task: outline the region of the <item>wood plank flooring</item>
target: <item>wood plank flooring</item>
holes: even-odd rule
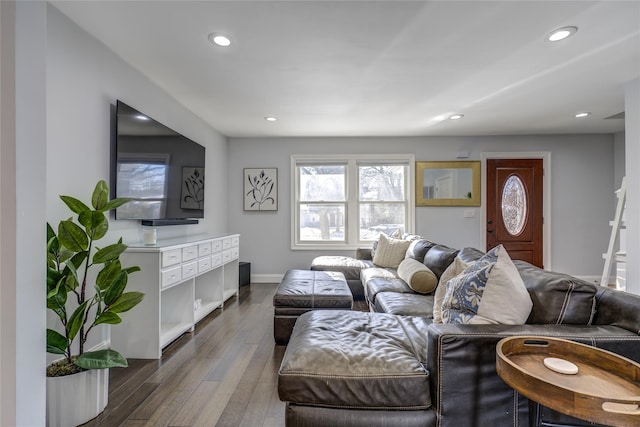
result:
[[[284,403],[279,400],[277,393],[277,373],[286,347],[273,344],[273,313],[272,298],[277,284],[256,284],[241,288],[239,295],[228,300],[222,310],[218,309],[199,323],[193,333],[187,333],[165,349],[160,360],[129,360],[129,368],[110,370],[109,403],[104,412],[85,426],[256,426],[284,426]]]
[[[273,313],[272,298],[278,284],[255,284],[240,288],[239,295],[228,300],[222,309],[218,309],[198,323],[194,332],[185,334],[165,349],[160,360],[129,360],[129,368],[110,369],[109,403],[104,412],[84,426],[166,426],[170,427],[213,426],[238,426],[257,427],[284,426],[284,403],[279,400],[277,392],[277,373],[286,347],[273,344]],[[353,309],[366,310],[364,301],[355,301]]]

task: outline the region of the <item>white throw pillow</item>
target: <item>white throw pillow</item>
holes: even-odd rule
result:
[[[446,293],[446,283],[464,271],[469,266],[473,264],[473,263],[468,264],[456,257],[443,273],[440,278],[438,285],[434,294],[433,319],[433,323],[442,323],[441,310],[443,300]]]
[[[447,283],[445,296],[443,301],[441,314],[443,323],[490,324],[505,324],[516,325],[525,323],[531,311],[533,304],[522,279],[504,247],[499,245]]]
[[[373,260],[373,263],[378,267],[397,268],[404,258],[407,250],[411,242],[406,240],[396,239],[391,238],[382,233],[381,232]]]
[[[398,276],[402,279],[416,292],[425,294],[433,291],[436,287],[438,283],[438,280],[434,273],[424,264],[412,258],[405,258],[399,265],[397,270]]]

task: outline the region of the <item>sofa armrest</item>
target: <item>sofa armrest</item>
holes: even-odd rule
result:
[[[427,368],[430,374],[430,380],[432,403],[441,422],[440,426],[485,425],[515,426],[528,425],[528,400],[514,391],[497,375],[495,366],[497,342],[502,338],[519,335],[550,336],[569,339],[612,351],[634,360],[640,359],[637,349],[640,344],[640,337],[625,329],[609,325],[599,326],[545,325],[475,325],[433,324],[428,327]]]
[[[356,259],[363,260],[372,260],[371,248],[360,248],[356,249]]]

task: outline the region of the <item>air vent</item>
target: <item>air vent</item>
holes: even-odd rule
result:
[[[625,118],[625,113],[624,111],[619,113],[605,118],[605,120],[612,119],[620,119],[624,120]]]

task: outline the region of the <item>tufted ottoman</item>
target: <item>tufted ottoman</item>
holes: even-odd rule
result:
[[[286,426],[348,425],[422,427],[436,425],[436,416],[431,404],[430,377],[426,368],[427,350],[427,329],[431,321],[427,318],[353,311],[315,311],[301,315],[297,322],[282,361],[278,377],[278,392],[280,400],[286,402],[285,418]]]
[[[351,310],[353,305],[353,297],[343,274],[339,272],[302,270],[288,270],[283,278],[273,297],[274,315],[274,339],[277,344],[287,344],[298,316],[306,312],[314,310]]]

